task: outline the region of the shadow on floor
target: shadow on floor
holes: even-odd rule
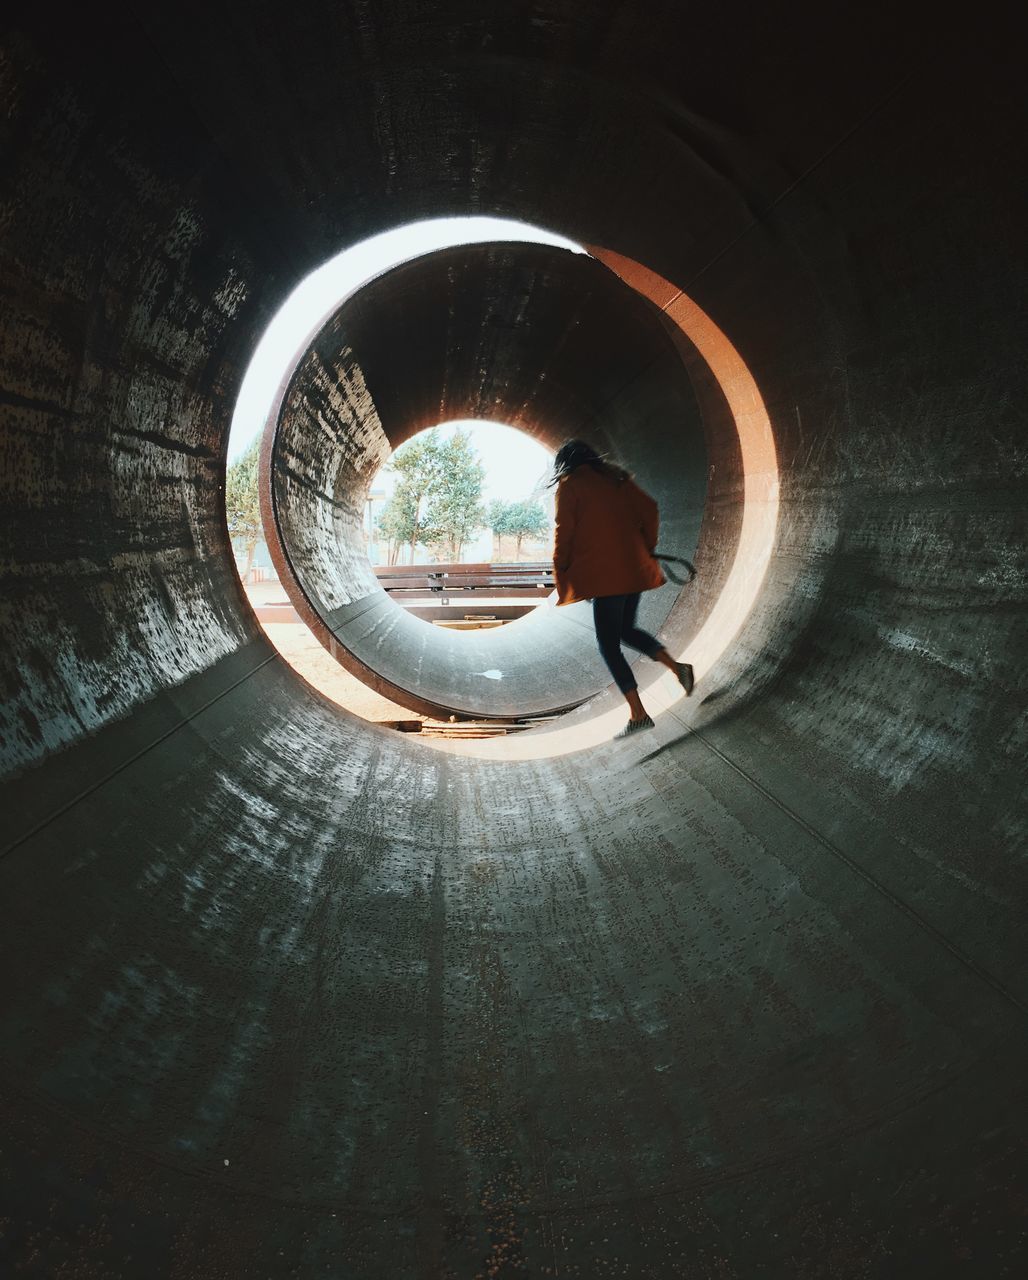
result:
[[[650,752],[640,757],[637,763],[641,765],[651,761],[670,749],[683,743],[694,735],[692,730],[686,729],[684,733],[662,744]]]

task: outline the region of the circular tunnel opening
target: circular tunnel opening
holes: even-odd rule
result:
[[[365,503],[371,480],[391,451],[443,417],[501,420],[531,435],[552,452],[571,434],[584,436],[631,471],[662,509],[661,550],[691,559],[702,522],[707,476],[703,421],[690,376],[661,309],[596,259],[550,245],[484,243],[438,251],[385,273],[342,304],[316,334],[285,385],[264,432],[261,489],[265,530],[276,567],[295,608],[334,656],[379,691],[414,710],[481,718],[519,718],[557,715],[592,698],[610,682],[596,651],[588,605],[538,609],[513,627],[456,636],[422,626],[396,610],[369,564],[364,545]],[[641,625],[657,632],[669,615],[678,591],[672,585],[646,594]],[[641,446],[644,437],[660,439],[658,455]]]
[[[492,421],[453,421],[424,429],[399,446],[371,480],[367,493],[364,532],[369,562],[393,603],[427,625],[442,626],[460,633],[509,626],[551,600],[554,499],[550,481],[554,453],[521,429]]]
[[[550,548],[553,525],[553,503],[550,482],[554,452],[518,427],[485,420],[457,420],[422,429],[396,449],[370,480],[365,533],[372,565],[471,562],[516,563],[539,560]],[[428,445],[428,458],[411,459],[412,450]],[[511,506],[535,507],[526,513],[506,511]]]

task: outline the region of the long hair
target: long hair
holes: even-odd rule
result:
[[[550,487],[556,486],[560,480],[569,475],[580,466],[588,465],[601,474],[607,475],[621,482],[629,478],[629,472],[610,462],[586,442],[578,439],[569,439],[562,444],[555,455],[552,478],[549,483]]]

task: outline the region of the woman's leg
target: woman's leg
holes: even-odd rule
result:
[[[636,680],[621,650],[620,642],[623,629],[623,618],[626,600],[625,596],[596,597],[593,601],[594,628],[601,654],[615,682],[629,704],[631,721],[635,723],[645,722],[649,719],[639,697]]]
[[[623,628],[623,616],[626,600],[625,596],[596,597],[593,601],[594,628],[601,655],[620,691],[625,695],[637,687],[637,682],[621,650],[620,640]]]
[[[621,636],[621,641],[625,643],[665,666],[675,674],[688,696],[692,691],[694,680],[691,664],[677,662],[663,645],[654,637],[640,628],[636,627],[635,622],[640,596],[636,594],[625,597]]]
[[[620,636],[620,641],[655,660],[662,661],[660,655],[667,652],[656,638],[636,626],[636,616],[640,600],[640,592],[623,597],[624,603]]]

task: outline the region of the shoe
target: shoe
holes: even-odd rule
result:
[[[685,692],[687,697],[692,693],[694,686],[694,677],[693,668],[690,663],[676,663],[677,673],[677,677]]]
[[[654,721],[647,715],[644,719],[638,720],[629,720],[625,727],[615,735],[615,740],[627,738],[637,732],[654,727]]]

